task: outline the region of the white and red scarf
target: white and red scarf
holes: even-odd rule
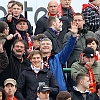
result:
[[[91,67],[87,64],[84,65],[88,68],[88,73],[90,80],[89,90],[93,93],[96,91],[96,82],[94,74]]]
[[[26,33],[26,35],[28,42],[28,46],[29,50],[33,50],[33,44],[30,37],[28,33]],[[18,34],[18,39],[21,40],[22,38],[20,33],[16,30],[17,36]]]

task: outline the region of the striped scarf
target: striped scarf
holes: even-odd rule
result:
[[[90,84],[89,89],[93,94],[96,90],[96,83],[94,74],[91,67],[87,64],[84,65],[88,68],[88,73],[90,80]]]
[[[28,33],[26,33],[26,35],[28,42],[28,46],[29,50],[33,50],[33,44],[30,37]],[[16,30],[17,36],[18,34],[18,39],[21,40],[22,38],[20,33]]]

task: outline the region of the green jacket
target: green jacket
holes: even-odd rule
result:
[[[80,54],[86,46],[85,42],[87,38],[91,37],[95,37],[93,32],[89,31],[86,33],[81,33],[76,42],[74,49],[69,58],[67,64],[68,62],[68,67],[71,67],[71,64],[76,61],[79,60],[79,56]],[[73,33],[69,32],[67,33],[66,33],[64,37],[63,44],[64,46],[66,43],[66,41],[67,43],[70,36],[70,35]]]
[[[75,81],[77,74],[81,73],[85,73],[88,74],[88,68],[84,65],[86,64],[79,61],[78,61],[74,63],[73,63],[71,67],[71,76],[74,81]],[[94,73],[95,79],[96,77],[96,82],[100,82],[100,62],[94,62],[94,63],[91,67]]]

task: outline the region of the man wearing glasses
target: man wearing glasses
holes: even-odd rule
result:
[[[77,29],[78,29],[77,40],[76,39],[76,44],[72,53],[71,54],[71,55],[68,60],[67,64],[67,68],[68,66],[70,68],[72,64],[78,60],[79,60],[80,53],[81,53],[86,46],[85,43],[86,39],[90,37],[94,37],[94,33],[90,31],[88,31],[88,28],[85,24],[84,16],[80,13],[76,13],[73,18],[73,21],[71,23],[71,29],[73,29],[73,31],[70,31],[70,28],[69,31],[69,32],[65,34],[63,42],[63,45],[65,45],[69,38],[72,33]],[[70,82],[71,77],[69,72],[68,76],[69,74],[68,79],[69,77],[68,82]],[[71,87],[75,84],[73,84],[71,83],[73,82],[70,83]]]

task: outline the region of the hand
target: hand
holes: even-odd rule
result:
[[[10,15],[12,14],[8,15],[7,20],[9,22],[13,21],[12,20],[12,15]]]
[[[6,37],[7,40],[11,40],[14,36],[15,35],[11,34]]]
[[[76,37],[78,32],[78,27],[76,23],[77,22],[71,22],[71,28],[67,29],[70,31],[71,31],[73,36]]]
[[[87,64],[91,67],[93,64],[95,60],[95,58],[90,58],[89,62],[85,63]]]
[[[1,41],[0,43],[0,53],[4,52],[3,50],[3,46]]]

